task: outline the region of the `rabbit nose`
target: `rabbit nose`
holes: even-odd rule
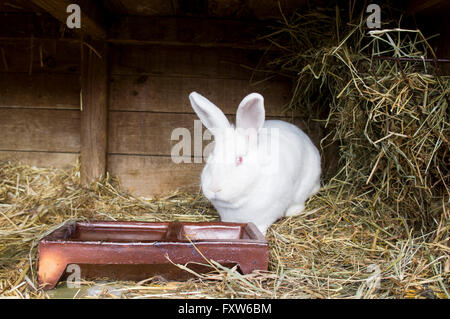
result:
[[[219,186],[213,185],[211,185],[208,187],[211,192],[216,193],[220,192],[222,190]]]
[[[211,190],[215,193],[217,193],[221,191],[222,189],[218,187],[213,188]]]

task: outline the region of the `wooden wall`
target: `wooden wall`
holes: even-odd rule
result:
[[[190,92],[196,91],[206,96],[224,110],[231,120],[241,99],[251,92],[264,94],[268,117],[279,117],[290,96],[290,84],[281,78],[258,82],[262,77],[250,69],[256,67],[264,50],[193,45],[137,44],[118,44],[113,41],[110,45],[108,135],[107,168],[110,174],[118,176],[123,186],[137,194],[148,195],[170,192],[176,189],[198,190],[202,164],[194,163],[175,164],[170,157],[172,146],[178,141],[170,141],[173,128],[184,127],[192,131],[196,117],[191,108],[188,97]],[[80,152],[80,42],[73,40],[26,38],[6,40],[2,38],[0,42],[0,132],[0,160],[11,159],[42,167],[67,167],[75,164]]]
[[[80,149],[79,129],[80,123],[79,98],[80,94],[79,73],[79,44],[52,40],[7,40],[3,39],[0,44],[0,160],[10,159],[17,160],[37,166],[67,167],[74,164]]]
[[[288,102],[290,87],[289,83],[279,80],[266,81],[252,86],[252,71],[241,65],[252,67],[256,65],[262,52],[241,49],[189,47],[154,45],[135,46],[131,45],[114,45],[112,52],[109,116],[108,169],[110,173],[119,175],[123,185],[144,194],[164,192],[178,188],[189,189],[198,189],[200,174],[203,164],[187,163],[175,164],[170,157],[172,146],[179,141],[170,141],[173,128],[184,127],[193,132],[194,122],[197,118],[190,105],[188,97],[190,92],[196,91],[204,95],[219,106],[231,118],[243,97],[252,92],[258,92],[264,95],[267,107],[267,114],[271,116],[279,116],[284,105]]]

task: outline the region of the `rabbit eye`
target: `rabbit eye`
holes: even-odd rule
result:
[[[243,161],[243,157],[242,156],[238,156],[236,159],[236,166],[240,165],[240,163],[241,165]]]

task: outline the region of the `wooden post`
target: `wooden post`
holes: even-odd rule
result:
[[[82,185],[88,185],[96,180],[106,172],[107,132],[108,94],[108,46],[106,42],[97,42],[90,46],[82,43],[81,54],[82,59],[81,78],[81,104],[82,108],[81,115],[81,138],[80,165],[81,181]]]

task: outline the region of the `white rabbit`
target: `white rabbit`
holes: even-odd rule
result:
[[[284,216],[299,215],[304,209],[306,199],[317,193],[320,187],[321,161],[319,152],[310,139],[303,131],[294,125],[280,120],[265,120],[265,112],[262,95],[256,93],[248,94],[238,106],[236,117],[236,127],[230,124],[223,112],[210,101],[196,92],[192,92],[189,97],[192,107],[202,122],[213,134],[215,141],[214,147],[201,174],[201,185],[204,194],[217,210],[223,222],[253,222],[264,235],[271,224]]]

